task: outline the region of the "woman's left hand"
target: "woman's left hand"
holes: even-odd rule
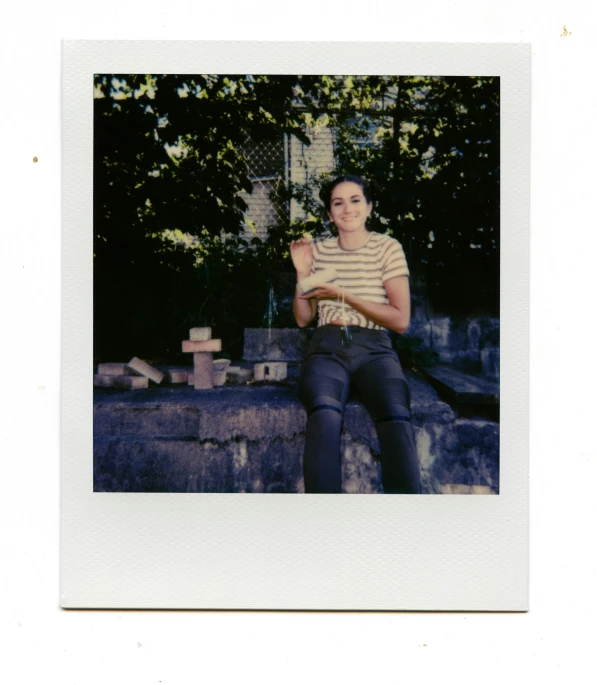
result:
[[[337,285],[333,283],[329,283],[320,286],[310,291],[299,297],[299,299],[335,300],[342,300],[343,290]]]

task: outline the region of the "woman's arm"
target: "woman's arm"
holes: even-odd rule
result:
[[[403,335],[407,329],[410,322],[410,293],[408,276],[396,276],[385,281],[384,286],[390,304],[381,304],[373,303],[356,296],[332,283],[320,287],[308,293],[307,297],[301,298],[295,295],[295,302],[299,299],[316,298],[313,302],[321,299],[342,300],[343,295],[345,303],[375,323]]]
[[[298,290],[298,284],[293,301],[293,313],[298,326],[301,328],[305,327],[314,319],[317,309],[317,299],[306,299],[300,296]],[[298,276],[298,280],[300,280],[307,276]]]
[[[313,258],[313,248],[312,241],[307,238],[302,238],[291,243],[290,248],[291,255],[297,274],[297,282],[311,275],[311,271]],[[293,303],[293,313],[298,326],[302,328],[307,326],[314,319],[317,309],[317,300],[308,299],[300,297],[297,283]]]

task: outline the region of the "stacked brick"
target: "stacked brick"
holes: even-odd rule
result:
[[[134,356],[127,364],[121,363],[106,363],[98,365],[97,374],[94,375],[94,385],[98,387],[110,387],[120,389],[127,389],[132,390],[148,388],[150,380],[159,385],[163,380],[165,376],[163,373],[146,362]]]
[[[98,365],[97,374],[94,375],[94,385],[98,387],[135,390],[148,388],[150,381],[159,386],[166,377],[170,384],[186,383],[196,389],[211,389],[216,386],[245,384],[253,379],[257,381],[281,381],[287,378],[287,362],[266,362],[255,364],[253,370],[231,365],[230,359],[213,359],[213,353],[222,351],[222,340],[211,338],[212,332],[210,327],[191,328],[188,340],[182,341],[182,352],[193,354],[193,370],[170,367],[163,372],[137,357],[133,357],[128,363],[103,363]]]
[[[213,389],[216,380],[220,383],[222,373],[216,374],[214,368],[213,352],[219,352],[222,348],[220,339],[211,339],[211,328],[207,327],[201,328],[191,328],[189,335],[189,340],[182,341],[182,352],[193,354],[193,365],[192,384],[195,389]]]

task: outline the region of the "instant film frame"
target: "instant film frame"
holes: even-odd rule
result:
[[[528,324],[530,73],[530,46],[509,44],[477,44],[100,42],[68,41],[64,43],[63,145],[63,324],[61,605],[66,608],[147,608],[443,610],[526,610],[528,599]],[[289,73],[474,75],[501,76],[501,321],[500,496],[445,496],[254,495],[94,493],[92,429],[92,324],[93,234],[92,209],[93,73]]]

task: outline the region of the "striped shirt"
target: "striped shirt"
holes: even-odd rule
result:
[[[338,272],[337,285],[357,296],[374,303],[385,304],[389,303],[384,286],[385,281],[396,276],[408,276],[409,272],[402,246],[398,241],[387,235],[371,232],[365,243],[360,248],[348,250],[341,247],[336,237],[315,242],[313,248],[313,259],[312,274],[331,267]],[[371,329],[383,329],[383,327],[368,319],[348,305],[336,300],[320,300],[318,304],[318,325],[322,326],[338,319],[343,320],[350,325],[357,325]]]

